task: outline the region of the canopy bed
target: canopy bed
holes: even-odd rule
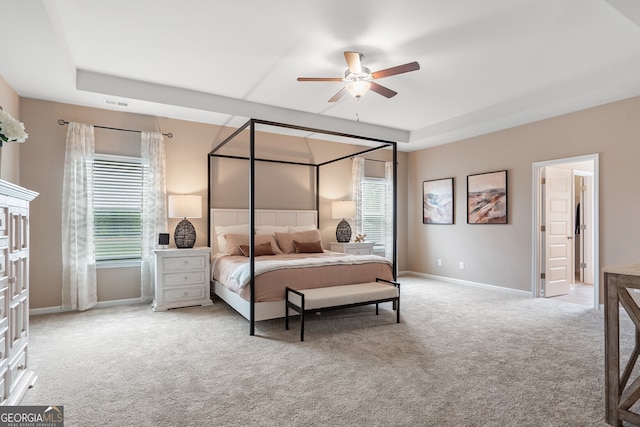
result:
[[[378,278],[396,281],[397,273],[397,149],[396,142],[256,119],[251,119],[216,146],[209,154],[208,170],[209,176],[209,246],[213,248],[212,271],[213,292],[250,321],[250,335],[255,335],[255,321],[286,317],[285,288],[314,288],[374,281]],[[322,248],[320,231],[322,206],[331,202],[328,196],[320,197],[322,169],[341,161],[379,150],[385,150],[393,163],[393,184],[392,255],[389,259],[376,255],[351,255],[327,251]],[[260,177],[257,165],[270,164],[280,169],[305,167],[309,176],[308,197],[287,196],[290,204],[292,199],[307,205],[297,209],[267,209],[257,205],[279,203],[272,200],[257,202],[259,187],[265,188],[265,179]],[[238,180],[247,180],[245,169],[248,173],[247,198],[241,197],[246,207],[222,207],[228,200],[219,196],[226,183],[216,182],[223,168],[223,162],[241,162],[233,183],[237,189]],[[331,153],[322,155],[311,153],[313,144],[337,144],[339,149],[330,148]],[[267,183],[286,193],[294,193],[298,188],[279,181]],[[288,140],[284,149],[273,140]],[[309,150],[299,159],[305,149]]]

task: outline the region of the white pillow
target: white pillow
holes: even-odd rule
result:
[[[248,233],[249,228],[249,224],[238,224],[240,225],[219,226],[215,226],[216,237],[217,245],[217,252],[229,253],[226,240],[225,238],[225,234],[230,233],[235,233],[233,234],[242,233]]]
[[[289,226],[289,232],[297,232],[315,230],[317,229],[317,225],[313,224],[311,225],[291,226]]]
[[[289,226],[266,225],[256,225],[255,228],[256,234],[273,234],[276,232],[289,232]]]

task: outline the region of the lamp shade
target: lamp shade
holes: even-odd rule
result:
[[[170,195],[168,198],[168,215],[172,218],[202,218],[202,197],[195,195]]]
[[[356,205],[354,201],[333,201],[332,204],[332,219],[354,218],[356,211]]]

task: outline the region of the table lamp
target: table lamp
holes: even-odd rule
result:
[[[354,201],[334,201],[332,204],[332,219],[342,219],[338,224],[336,230],[336,236],[337,242],[343,243],[350,242],[352,233],[350,225],[346,220],[346,218],[354,218],[356,211],[356,205]]]
[[[170,195],[168,198],[168,207],[169,217],[174,218],[183,218],[176,227],[174,234],[174,240],[177,248],[192,248],[196,240],[196,234],[195,229],[191,222],[186,218],[202,218],[202,200],[201,196],[193,195]]]

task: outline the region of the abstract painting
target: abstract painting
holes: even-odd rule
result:
[[[423,181],[423,224],[453,224],[454,220],[453,178],[442,179]]]
[[[507,170],[471,175],[467,175],[467,222],[470,224],[507,224]]]

